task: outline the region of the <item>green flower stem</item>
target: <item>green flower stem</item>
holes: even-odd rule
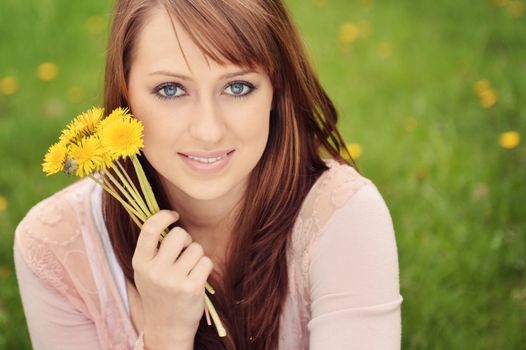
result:
[[[219,336],[221,337],[225,337],[226,335],[226,331],[223,326],[217,313],[217,312],[212,304],[212,303],[206,294],[204,296],[206,306],[208,309],[214,323]]]
[[[118,166],[122,174],[125,176],[134,192],[135,193],[139,195],[139,197],[144,205],[145,207],[146,205],[145,201],[143,197],[143,196],[140,195],[141,193],[137,188],[135,184],[131,179],[129,175],[121,163],[120,160],[116,160],[114,163]],[[149,217],[154,214],[150,211],[148,217]]]
[[[137,212],[122,199],[113,189],[109,187],[105,184],[92,175],[89,175],[89,177],[103,187],[103,189],[107,191],[111,195],[122,204],[129,214],[134,222],[140,227],[141,229],[142,225],[139,220],[138,217],[142,219],[141,214]]]
[[[140,206],[139,203],[135,202],[132,198],[128,192],[110,172],[104,169],[103,173],[110,179],[114,186],[118,188],[121,193],[125,196],[127,200],[129,205],[133,206],[136,211],[138,212],[142,212],[142,216],[143,222],[145,221],[148,216]]]
[[[151,212],[156,214],[160,209],[157,202],[152,189],[145,174],[143,169],[136,155],[133,155],[130,157],[134,166],[139,179],[140,184]]]
[[[211,285],[207,282],[206,281],[205,287],[208,292],[213,295],[214,293],[215,295],[215,291]]]
[[[103,177],[103,179],[107,187],[114,193],[113,197],[121,200],[120,202],[126,210],[131,217],[132,219],[139,228],[140,229],[142,229],[142,225],[148,217],[144,216],[140,221],[139,218],[129,210],[134,209],[121,198],[123,197],[118,196],[118,192],[117,191],[113,186],[111,182],[107,177]],[[143,215],[142,213],[138,213],[139,212],[135,211],[136,213]]]
[[[123,174],[124,173],[115,166],[115,162],[112,162],[112,168],[115,172],[121,181],[123,186],[133,198],[137,206],[141,208],[142,212],[144,213],[147,218],[153,215],[148,209],[142,197],[131,184],[128,180]]]

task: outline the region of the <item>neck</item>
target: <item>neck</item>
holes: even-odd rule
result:
[[[189,195],[172,185],[164,186],[168,189],[167,193],[170,206],[180,214],[180,224],[192,237],[193,241],[197,242],[202,245],[205,255],[211,257],[215,264],[222,265],[225,261],[233,227],[242,199],[246,189],[246,184],[241,184],[220,197],[211,199],[197,199]]]

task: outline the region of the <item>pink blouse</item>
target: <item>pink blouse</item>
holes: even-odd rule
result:
[[[380,193],[371,181],[357,173],[352,167],[331,160],[326,162],[330,168],[315,183],[305,200],[294,226],[288,253],[289,291],[280,320],[279,350],[372,349],[401,349],[401,305],[403,300],[399,290],[399,270],[395,235],[389,211]],[[104,226],[100,201],[101,188],[91,179],[82,179],[35,205],[17,227],[14,248],[15,265],[24,310],[34,350],[67,349],[85,350],[110,349],[121,350],[142,348],[139,333],[134,327],[130,317],[122,270],[117,263]]]

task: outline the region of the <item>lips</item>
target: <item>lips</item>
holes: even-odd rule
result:
[[[224,150],[209,152],[196,151],[194,152],[179,152],[179,154],[189,157],[188,156],[199,158],[216,158],[230,153],[234,151],[234,149],[229,149],[231,150]]]
[[[184,153],[180,152],[178,153],[182,158],[184,162],[189,168],[195,172],[199,173],[206,174],[216,173],[220,171],[227,165],[235,150],[226,150],[210,152],[186,152]]]

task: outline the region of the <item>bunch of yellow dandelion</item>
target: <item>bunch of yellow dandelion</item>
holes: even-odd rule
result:
[[[138,157],[143,146],[143,124],[131,115],[128,109],[118,107],[105,118],[103,109],[94,107],[76,117],[62,132],[57,143],[53,144],[47,151],[42,166],[44,173],[49,175],[61,172],[82,177],[88,176],[99,184],[111,195],[122,204],[134,222],[141,228],[145,221],[160,210],[159,206]],[[205,312],[208,325],[211,325],[210,314],[220,337],[226,336],[226,332],[212,303],[205,292]],[[132,163],[140,186],[135,185],[126,171],[122,162],[128,158]],[[215,293],[214,289],[206,282],[206,290],[211,294]],[[166,230],[160,234],[160,242],[168,231]]]

